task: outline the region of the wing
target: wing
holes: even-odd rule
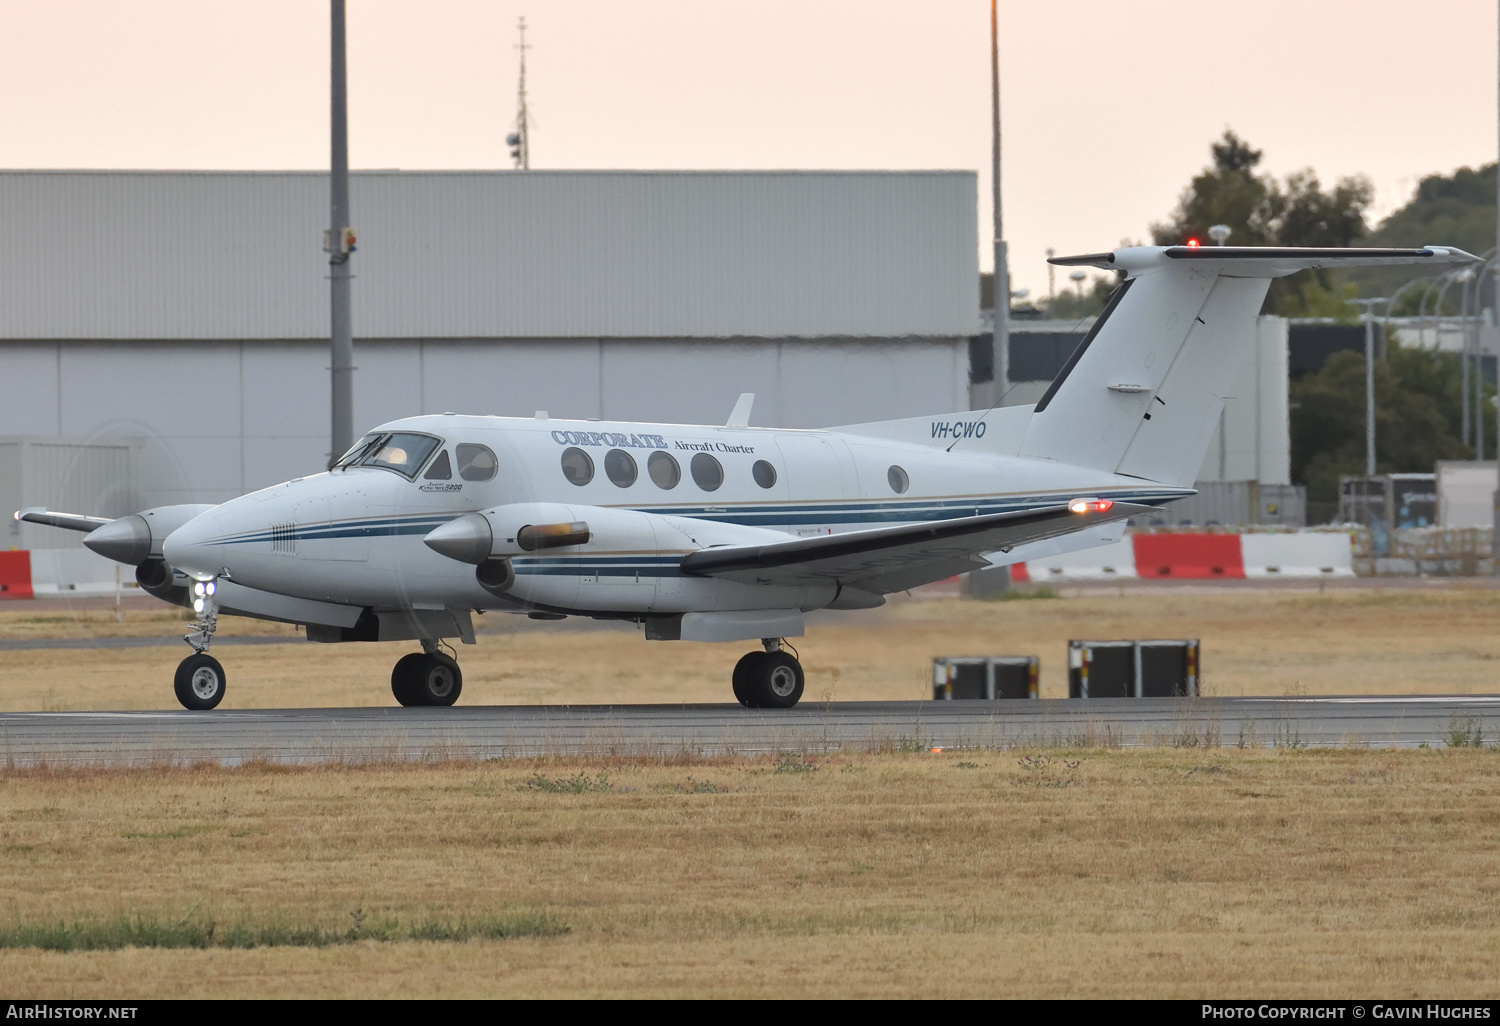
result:
[[[1019,544],[1051,538],[1148,512],[1154,507],[1121,503],[1093,504],[1085,512],[1074,512],[1065,504],[1015,512],[952,519],[909,526],[883,528],[758,545],[728,546],[702,550],[685,556],[679,566],[685,574],[726,578],[745,583],[796,586],[837,584],[876,594],[903,590],[985,566],[984,553],[1005,550]]]
[[[14,515],[15,520],[88,533],[113,521],[108,518],[103,518],[48,511],[40,507],[29,507],[18,511]]]

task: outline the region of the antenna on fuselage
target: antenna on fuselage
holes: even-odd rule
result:
[[[755,393],[741,393],[727,421],[725,426],[731,428],[747,428],[755,396]]]

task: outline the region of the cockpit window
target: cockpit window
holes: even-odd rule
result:
[[[410,479],[414,478],[417,472],[440,444],[438,439],[425,435],[398,432],[384,437],[377,446],[371,447],[370,453],[359,460],[359,465],[392,470]]]
[[[476,444],[460,444],[455,447],[459,476],[464,480],[477,482],[490,480],[495,476],[498,469],[498,461],[493,451],[484,445]]]
[[[382,432],[375,432],[366,435],[352,447],[334,464],[335,469],[354,465],[370,453],[385,436]]]
[[[450,480],[452,476],[451,463],[447,451],[443,450],[433,461],[424,475],[425,480]]]

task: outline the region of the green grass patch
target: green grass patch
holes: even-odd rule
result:
[[[403,920],[396,917],[372,916],[361,909],[351,913],[351,924],[341,929],[282,921],[261,922],[224,922],[211,917],[191,916],[173,922],[143,915],[58,922],[15,923],[0,928],[0,948],[32,948],[51,951],[93,951],[132,948],[190,948],[325,947],[369,941],[386,942],[495,940],[517,938],[553,938],[570,932],[570,927],[548,912],[522,911],[503,914]]]
[[[548,778],[540,774],[536,774],[524,782],[522,789],[549,793],[578,794],[596,792],[608,792],[613,790],[613,785],[610,781],[607,773],[601,772],[597,778],[592,778],[580,771],[571,778]]]

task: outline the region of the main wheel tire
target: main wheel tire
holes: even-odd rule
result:
[[[762,660],[755,664],[754,672],[747,674],[747,706],[755,708],[771,708],[786,709],[796,705],[804,690],[804,673],[797,659],[783,651],[760,653]]]
[[[400,705],[406,707],[425,705],[418,678],[422,665],[428,657],[421,653],[412,653],[401,658],[394,666],[391,678],[391,687],[393,695]]]
[[[414,675],[415,689],[420,697],[420,704],[431,706],[452,706],[460,696],[462,685],[462,673],[456,661],[445,654],[421,655],[422,662]]]
[[[763,651],[754,651],[747,654],[738,661],[732,675],[732,688],[734,696],[742,706],[752,707],[753,682],[760,673],[760,666],[768,654]]]
[[[179,701],[187,710],[202,711],[214,709],[223,699],[226,686],[226,677],[222,665],[213,657],[205,653],[198,653],[184,659],[177,668],[174,679],[174,690]]]

